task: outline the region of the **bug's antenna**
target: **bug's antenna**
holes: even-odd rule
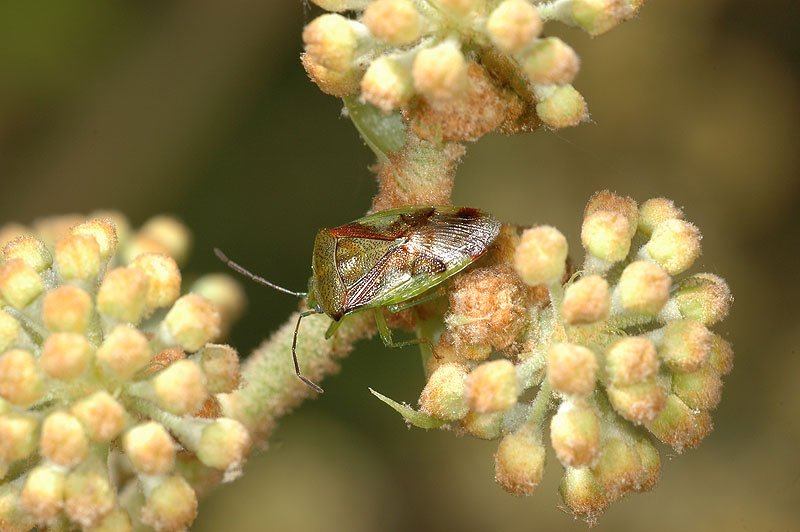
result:
[[[298,334],[300,323],[303,318],[313,314],[320,313],[315,310],[309,310],[304,312],[300,313],[297,320],[292,343],[292,353],[294,365],[297,377],[316,392],[320,393],[324,393],[324,390],[319,386],[301,374],[296,351],[296,347]]]
[[[297,297],[305,297],[309,295],[305,292],[298,292],[287,289],[277,285],[251,272],[229,258],[218,248],[214,248],[214,252],[217,257],[230,268],[258,283],[272,288],[278,291]]]

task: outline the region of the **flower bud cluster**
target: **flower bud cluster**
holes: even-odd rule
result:
[[[526,0],[312,0],[321,7],[334,12],[321,15],[310,22],[303,32],[305,51],[302,62],[311,79],[325,92],[338,97],[356,96],[385,112],[402,111],[420,137],[437,135],[448,140],[473,140],[494,129],[510,132],[533,129],[543,124],[552,128],[575,126],[588,117],[585,100],[571,85],[579,69],[579,59],[574,50],[560,38],[542,36],[544,23],[555,21],[580,28],[592,35],[599,35],[636,14],[644,0],[557,0],[550,2],[534,2]],[[354,13],[353,19],[337,12]]]
[[[36,221],[31,228],[11,226],[0,229],[0,405],[0,528],[4,530],[60,529],[131,530],[147,525],[157,530],[185,530],[196,516],[197,499],[191,476],[184,476],[177,466],[178,456],[210,471],[220,479],[232,477],[239,471],[250,445],[250,435],[238,421],[219,417],[216,394],[234,391],[239,385],[239,362],[235,349],[215,342],[245,304],[239,288],[228,278],[209,276],[201,278],[183,296],[178,263],[187,258],[190,233],[172,217],[155,217],[134,233],[119,213],[100,213],[89,218],[57,217]]]
[[[721,399],[722,377],[732,370],[731,344],[709,329],[726,317],[733,297],[724,279],[710,273],[687,273],[700,253],[700,232],[671,201],[659,197],[638,205],[634,200],[605,191],[593,195],[586,206],[581,235],[586,254],[583,266],[575,273],[568,267],[566,238],[554,227],[538,226],[523,231],[505,226],[487,257],[452,279],[443,330],[427,362],[428,380],[419,401],[426,428],[443,425],[482,439],[500,439],[495,459],[496,479],[505,490],[520,495],[532,493],[542,476],[547,438],[565,472],[560,489],[564,501],[573,512],[591,521],[624,495],[650,489],[658,479],[661,465],[654,439],[678,451],[696,446],[712,430],[711,413]]]

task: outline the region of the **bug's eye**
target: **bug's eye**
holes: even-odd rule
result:
[[[324,312],[320,304],[316,304],[315,307],[316,312],[321,314],[324,313]]]

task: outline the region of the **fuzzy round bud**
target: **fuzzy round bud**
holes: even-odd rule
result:
[[[609,501],[616,500],[635,489],[642,472],[642,466],[638,450],[634,442],[626,442],[619,438],[612,438],[605,440],[597,463],[592,469],[593,474]]]
[[[201,408],[207,397],[207,393],[204,376],[198,365],[189,360],[178,360],[161,372],[153,379],[152,384],[154,397],[161,408],[176,415],[185,415],[194,413]]]
[[[61,509],[63,502],[66,478],[63,473],[51,467],[45,466],[37,466],[30,471],[21,492],[19,501],[22,509],[34,519],[37,523],[44,524],[57,516]]]
[[[491,12],[486,24],[486,28],[492,42],[503,52],[507,54],[515,54],[520,52],[532,42],[540,33],[543,25],[537,9],[526,0],[505,0]]]
[[[507,492],[517,495],[528,495],[532,493],[541,480],[543,475],[545,462],[546,450],[539,435],[523,430],[503,437],[495,454],[495,479]]]
[[[661,441],[679,452],[688,447],[696,447],[704,437],[712,431],[713,425],[709,414],[704,411],[694,411],[675,395],[671,393],[667,398],[665,406],[655,418],[645,425],[650,432]]]
[[[141,515],[142,522],[152,527],[157,531],[182,530],[189,526],[194,520],[197,514],[197,498],[195,492],[182,476],[174,475],[163,479],[148,495],[145,506],[142,508]]]
[[[414,95],[412,75],[406,67],[390,57],[382,56],[372,62],[361,80],[361,95],[365,100],[387,113],[405,106]]]
[[[82,462],[88,453],[88,440],[80,421],[75,417],[67,413],[58,411],[49,415],[44,421],[42,425],[40,441],[40,452],[51,461],[66,468],[71,468]]]
[[[558,229],[550,226],[538,226],[526,230],[522,233],[520,241],[514,252],[514,267],[516,272],[525,283],[531,286],[556,283],[560,281],[564,274],[568,249],[566,238]]]
[[[581,237],[584,248],[592,255],[604,261],[611,263],[622,261],[629,253],[631,242],[631,228],[629,220],[623,213],[607,210],[598,210],[587,215],[583,220]]]
[[[75,286],[67,285],[62,285],[46,294],[43,301],[42,318],[47,329],[53,332],[66,332],[83,333],[87,330],[93,311],[91,298],[87,292]]]
[[[87,236],[94,238],[99,247],[100,256],[101,260],[106,261],[114,255],[118,242],[115,224],[107,219],[98,219],[100,218],[87,221],[72,228],[71,234]]]
[[[117,437],[125,427],[127,422],[127,415],[123,407],[105,391],[98,391],[74,404],[70,412],[81,421],[87,434],[93,441],[102,442],[108,442]]]
[[[661,341],[658,347],[658,351],[661,358],[667,366],[676,371],[685,372],[695,371],[704,365],[708,360],[711,348],[712,335],[706,327],[698,322],[690,320],[677,320],[669,322],[664,328]]]
[[[640,207],[639,216],[638,230],[646,236],[650,236],[658,225],[667,220],[683,218],[683,211],[675,205],[673,201],[665,198],[653,198],[645,201]]]
[[[581,345],[568,343],[555,343],[550,347],[547,357],[547,378],[553,389],[567,395],[574,395],[587,396],[594,391],[598,366],[597,360],[593,351]]]
[[[575,126],[589,118],[588,110],[584,97],[571,85],[563,85],[555,88],[544,98],[536,104],[536,112],[543,124],[554,129],[558,129]]]
[[[452,14],[460,16],[464,16],[469,14],[476,10],[481,2],[480,0],[434,0],[436,4],[440,6],[443,9]]]
[[[18,321],[6,312],[0,309],[0,352],[4,351],[15,343],[19,337],[20,329],[20,325]]]
[[[584,402],[564,401],[551,420],[550,431],[551,443],[560,462],[565,466],[576,467],[593,464],[600,451],[600,422],[596,411],[590,406]]]
[[[99,312],[120,321],[136,324],[141,320],[145,312],[145,304],[148,287],[148,279],[141,271],[131,268],[116,268],[107,272],[100,286],[97,297],[97,307]]]
[[[654,445],[645,436],[636,441],[636,446],[642,468],[636,489],[641,492],[648,491],[654,487],[660,477],[661,465],[660,454]]]
[[[238,388],[240,380],[240,370],[239,359],[236,350],[227,345],[207,344],[200,352],[198,358],[198,362],[206,378],[208,391],[211,393],[228,393]]]
[[[343,97],[357,94],[359,90],[359,85],[362,71],[355,69],[339,72],[327,68],[316,62],[307,52],[301,55],[301,62],[309,77],[324,93],[337,97]]]
[[[708,273],[700,273],[685,279],[679,284],[673,297],[682,317],[688,319],[695,320],[707,326],[713,325],[724,319],[727,315],[733,298],[729,287],[725,280],[716,275]]]
[[[580,62],[578,57],[574,50],[562,40],[555,37],[548,37],[536,43],[531,49],[527,51],[522,61],[522,67],[529,80],[536,85],[563,85],[571,83],[577,74]]]
[[[0,463],[8,464],[28,457],[35,451],[37,443],[36,435],[37,423],[36,419],[19,415],[7,414],[5,415],[0,415]]]
[[[688,270],[701,252],[701,234],[697,227],[686,221],[675,219],[668,219],[655,227],[649,241],[642,249],[650,258],[661,266],[671,275],[676,275]]]
[[[179,220],[173,217],[165,215],[161,215],[150,218],[140,230],[140,235],[157,244],[156,248],[162,249],[179,264],[183,263],[188,255],[191,244],[191,235],[187,227]],[[136,258],[132,255],[131,260]]]
[[[145,253],[137,256],[130,264],[131,268],[141,271],[148,280],[145,299],[147,311],[169,306],[175,302],[180,295],[181,281],[181,273],[175,260],[167,255],[156,253]]]
[[[109,334],[97,350],[96,359],[103,368],[116,378],[122,380],[127,380],[131,378],[149,362],[151,357],[151,351],[147,338],[137,329],[124,325],[118,325]]]
[[[20,349],[12,349],[0,355],[0,396],[13,404],[23,406],[29,405],[41,398],[43,391],[43,382],[38,370],[35,359],[29,351]]]
[[[114,508],[116,497],[116,490],[109,480],[104,465],[93,463],[83,467],[78,468],[68,475],[65,483],[64,496],[64,511],[70,520],[85,528],[89,528],[97,523]]]
[[[0,248],[1,248],[13,240],[21,236],[31,236],[35,233],[29,228],[15,222],[11,222],[0,226]]]
[[[571,5],[572,16],[577,25],[593,36],[599,35],[608,31],[623,21],[627,11],[622,0],[572,0]]]
[[[731,344],[720,336],[712,333],[710,345],[709,365],[722,375],[727,375],[732,371],[733,365],[733,350]]]
[[[603,190],[594,193],[588,200],[584,210],[584,218],[595,212],[602,211],[614,212],[624,216],[628,222],[628,232],[629,236],[633,237],[636,231],[639,217],[638,206],[634,199],[630,197],[620,195],[609,190]]]
[[[415,58],[412,69],[412,74],[416,91],[421,94],[433,104],[446,102],[457,99],[466,91],[468,79],[467,74],[467,64],[463,55],[455,43],[449,41],[420,51]]]
[[[413,3],[409,0],[375,0],[366,7],[362,20],[370,33],[378,39],[394,46],[401,46],[409,44],[415,41],[420,37],[422,28],[422,20]]]
[[[338,14],[323,14],[312,21],[304,29],[302,36],[306,52],[315,62],[328,69],[338,72],[345,72],[352,68],[354,57],[358,42],[356,33],[348,19]]]
[[[561,310],[562,317],[570,325],[594,323],[607,319],[610,308],[610,302],[609,287],[607,281],[598,275],[590,275],[580,279],[567,287],[562,303]]]
[[[228,471],[240,468],[251,445],[251,440],[248,431],[240,422],[227,418],[218,418],[203,429],[196,451],[199,459],[203,464],[216,469]]]
[[[247,304],[246,296],[240,284],[227,274],[209,274],[202,277],[193,283],[189,291],[212,301],[219,311],[221,318],[221,331],[224,336],[234,323],[243,313]]]
[[[560,494],[566,505],[574,514],[582,516],[592,523],[609,506],[610,502],[589,468],[584,467],[578,468],[567,467],[559,487]]]
[[[364,9],[372,0],[311,0],[312,3],[317,5],[327,11],[340,12],[344,11]]]
[[[85,336],[75,333],[53,333],[48,336],[42,348],[39,363],[44,372],[50,377],[62,380],[71,380],[81,375],[89,364],[92,354],[92,348]]]
[[[453,421],[463,418],[469,410],[467,399],[465,384],[467,373],[463,366],[453,363],[447,363],[439,366],[431,375],[421,394],[419,401],[422,411],[439,419]]]
[[[655,346],[649,338],[641,336],[623,338],[614,343],[608,350],[605,357],[605,364],[606,373],[611,384],[619,386],[625,386],[645,381],[656,375],[659,367],[659,361]]]
[[[610,402],[615,410],[624,418],[636,424],[642,424],[652,421],[664,407],[666,399],[666,390],[654,377],[645,381],[628,385],[610,385],[605,389]]]
[[[466,384],[468,402],[471,409],[477,412],[482,413],[501,411],[506,411],[515,405],[520,391],[518,385],[515,367],[509,360],[501,359],[480,364],[467,375]]]
[[[43,281],[35,269],[19,257],[0,264],[0,295],[5,302],[16,309],[21,309],[27,306],[41,294],[44,289]]]
[[[2,249],[2,258],[7,261],[16,259],[20,259],[37,272],[41,272],[49,268],[52,264],[53,258],[42,241],[36,238],[29,236],[19,236],[5,245]]]
[[[133,526],[129,515],[125,510],[117,508],[113,510],[104,516],[96,523],[92,526],[86,529],[86,532],[133,532]]]
[[[160,423],[151,421],[136,426],[127,431],[123,439],[123,447],[126,454],[137,471],[147,475],[163,475],[172,470],[175,460],[176,446],[170,435]]]
[[[500,411],[496,412],[479,413],[470,410],[461,421],[462,426],[468,433],[474,437],[487,440],[492,440],[501,436],[504,412]]]
[[[99,274],[102,263],[100,247],[94,236],[75,234],[64,237],[55,243],[55,262],[62,278],[68,280],[72,279],[85,280],[94,279]]]
[[[702,410],[712,410],[717,407],[721,399],[722,389],[723,384],[719,372],[712,367],[704,366],[696,371],[688,373],[675,373],[672,377],[672,392],[691,408]]]
[[[194,294],[188,294],[178,299],[165,317],[164,323],[171,336],[175,339],[180,346],[189,351],[195,351],[219,336],[221,317],[214,304],[205,298]]]
[[[623,310],[630,313],[654,316],[663,308],[669,298],[672,279],[659,265],[645,261],[634,261],[626,266],[621,275],[616,291],[621,306]]]

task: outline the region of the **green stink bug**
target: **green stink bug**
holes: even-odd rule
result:
[[[425,338],[394,343],[382,312],[384,306],[396,312],[427,300],[426,292],[460,271],[483,255],[496,238],[500,229],[500,222],[490,215],[474,208],[447,206],[410,206],[378,212],[335,228],[318,230],[314,243],[311,278],[308,292],[295,292],[276,285],[254,274],[229,259],[220,250],[214,249],[217,256],[231,268],[259,283],[291,295],[307,298],[308,310],[299,315],[294,332],[292,352],[296,375],[318,393],[324,390],[301,374],[296,353],[297,336],[302,318],[317,313],[324,313],[333,320],[325,336],[330,339],[345,316],[373,308],[381,339],[387,347],[396,347],[431,341]]]

